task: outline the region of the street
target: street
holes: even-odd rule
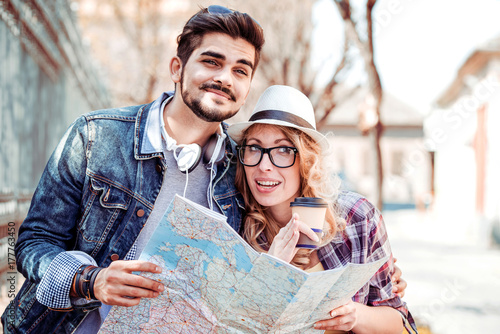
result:
[[[404,279],[409,283],[404,299],[419,326],[428,325],[433,334],[458,334],[462,333],[485,334],[499,334],[500,314],[500,248],[491,246],[488,241],[481,244],[463,242],[460,238],[454,239],[456,235],[431,214],[419,213],[413,210],[383,212],[394,256],[398,259],[398,264],[402,270]]]

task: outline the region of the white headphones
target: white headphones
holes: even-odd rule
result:
[[[223,158],[224,150],[222,149],[226,135],[222,130],[222,125],[219,129],[220,134],[216,133],[211,136],[206,144],[203,148],[199,145],[195,143],[186,145],[183,144],[179,145],[167,133],[164,124],[162,124],[162,133],[167,143],[167,150],[172,150],[179,169],[182,173],[191,173],[196,168],[203,157],[203,163],[208,164],[212,164],[219,161]]]

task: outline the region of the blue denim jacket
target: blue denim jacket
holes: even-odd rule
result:
[[[152,104],[96,111],[84,115],[76,120],[67,131],[48,162],[34,195],[28,215],[19,230],[19,235],[15,250],[18,269],[26,278],[24,285],[1,317],[6,333],[71,333],[83,319],[88,311],[97,308],[101,303],[90,304],[65,312],[50,310],[35,299],[36,288],[51,262],[59,253],[70,250],[80,250],[92,256],[99,266],[108,267],[113,258],[124,259],[146,222],[161,188],[165,166],[162,161],[162,152],[144,153],[143,148],[146,120]],[[228,223],[238,232],[240,226],[244,201],[234,186],[235,165],[233,160],[234,144],[226,138],[226,156],[218,166],[214,182],[214,200],[228,219]]]

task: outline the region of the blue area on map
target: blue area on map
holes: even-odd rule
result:
[[[238,244],[234,246],[234,250],[235,254],[238,254],[237,260],[236,264],[237,270],[241,271],[250,272],[253,266],[249,257],[245,249],[244,245],[240,244]]]
[[[167,267],[174,269],[176,268],[178,263],[181,258],[174,251],[177,245],[188,245],[191,247],[199,249],[208,254],[212,259],[217,258],[221,259],[229,263],[228,259],[222,254],[219,246],[208,240],[187,238],[174,232],[170,223],[166,223],[162,221],[156,230],[144,251],[147,254],[161,254]],[[235,255],[236,253],[236,266],[237,270],[249,272],[253,266],[248,256],[244,246],[241,244],[236,244],[233,249]],[[166,252],[158,252],[158,249],[166,244],[167,242],[172,251]],[[204,273],[207,269],[209,262],[203,261]]]

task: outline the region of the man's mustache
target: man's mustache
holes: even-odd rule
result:
[[[203,83],[200,87],[200,89],[208,89],[219,90],[223,92],[228,95],[231,99],[231,100],[235,101],[236,100],[234,95],[230,89],[221,85],[219,85],[215,83]]]

